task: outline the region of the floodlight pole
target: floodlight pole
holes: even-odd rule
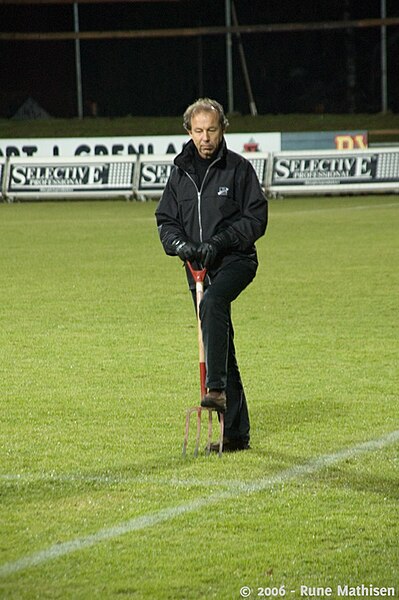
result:
[[[257,109],[253,94],[246,61],[243,45],[240,33],[237,33],[238,47],[243,73],[245,84],[247,90],[249,101],[250,112],[252,116],[257,116]],[[235,27],[239,26],[238,22],[236,10],[234,0],[231,0],[232,15],[233,21]]]
[[[388,109],[387,90],[387,47],[386,30],[386,26],[382,24],[381,29],[381,110],[383,114],[387,113]],[[381,0],[381,19],[386,19],[386,0]]]
[[[77,104],[78,116],[80,119],[83,118],[83,111],[82,88],[81,63],[80,48],[80,39],[76,36],[75,43],[75,56],[76,76]],[[78,4],[75,2],[73,6],[74,16],[74,32],[79,34],[79,23]]]
[[[226,32],[226,58],[227,80],[228,113],[233,113],[234,111],[233,78],[232,50],[232,36],[230,32]],[[231,15],[232,14],[231,7],[231,0],[225,0],[225,13],[226,27],[230,29],[232,24]]]

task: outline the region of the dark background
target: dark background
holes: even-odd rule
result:
[[[380,28],[362,28],[321,32],[241,34],[258,114],[302,112],[350,113],[357,112],[377,112],[381,111],[380,54]],[[227,109],[226,49],[224,36],[204,36],[172,39],[81,41],[82,84],[85,115],[89,114],[93,101],[97,104],[99,116],[114,117],[130,115],[172,116],[181,114],[189,103],[202,94],[217,98]],[[11,117],[28,97],[34,98],[52,117],[72,117],[77,115],[75,63],[75,46],[73,41],[0,41],[0,117]],[[177,2],[151,2],[99,4],[79,4],[80,31],[145,29],[225,25],[225,0],[181,0]],[[235,0],[239,25],[375,18],[380,17],[380,0]],[[74,31],[73,5],[0,5],[0,32]],[[399,113],[399,27],[387,27],[388,85],[388,108]],[[249,104],[238,53],[237,40],[233,37],[234,83],[234,108],[237,113],[249,114]],[[399,1],[387,0],[387,17],[399,17]]]

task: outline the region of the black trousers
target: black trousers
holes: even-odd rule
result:
[[[234,341],[234,330],[231,318],[231,304],[255,277],[257,266],[252,260],[243,259],[232,262],[221,268],[206,287],[203,299],[200,305],[200,314],[205,353],[206,368],[207,374],[206,385],[208,389],[225,389],[227,398],[227,410],[225,414],[225,436],[232,439],[249,442],[250,434],[250,423],[247,403],[236,357]],[[195,291],[193,290],[193,297],[195,302]]]

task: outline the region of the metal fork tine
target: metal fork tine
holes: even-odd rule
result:
[[[206,449],[206,453],[207,457],[209,455],[211,451],[212,435],[212,424],[213,426],[212,419],[212,410],[208,410],[208,437]]]
[[[201,428],[201,414],[202,410],[200,406],[197,409],[197,425],[196,440],[194,452],[194,456],[196,457],[198,456],[200,440]]]
[[[182,452],[183,456],[186,456],[187,447],[188,443],[189,430],[191,413],[191,409],[189,409],[186,414],[185,427],[185,431],[183,443],[183,447]]]
[[[222,413],[220,413],[219,420],[220,429],[219,446],[219,451],[218,453],[220,459],[222,457],[223,447],[224,427],[224,414]]]
[[[194,453],[194,457],[197,457],[199,453],[199,449],[201,433],[201,418],[203,410],[208,412],[208,432],[207,443],[205,451],[207,456],[209,456],[211,452],[212,437],[213,429],[212,417],[213,417],[212,413],[217,411],[213,409],[203,408],[200,405],[187,410],[185,424],[185,431],[183,445],[182,455],[186,456],[189,437],[189,433],[191,417],[194,412],[197,416],[196,423],[196,435]],[[218,442],[219,446],[218,456],[222,457],[223,447],[224,423],[224,417],[223,413],[218,413],[219,419],[219,438]]]

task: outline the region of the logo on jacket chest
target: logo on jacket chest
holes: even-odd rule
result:
[[[229,188],[225,186],[220,186],[217,195],[220,196],[227,196],[228,194]]]

